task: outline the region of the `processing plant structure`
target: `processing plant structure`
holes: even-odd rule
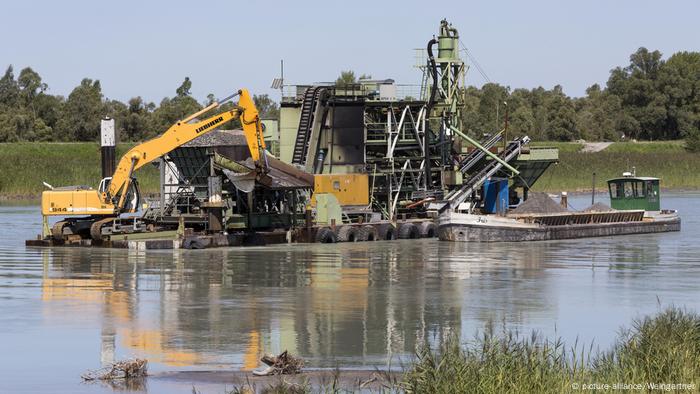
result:
[[[161,187],[159,199],[148,201],[147,208],[132,216],[117,214],[95,228],[94,220],[65,222],[51,232],[46,224],[43,236],[26,244],[41,245],[71,244],[137,248],[205,247],[278,242],[328,242],[427,237],[437,236],[435,218],[446,211],[502,212],[526,196],[529,189],[549,166],[558,161],[557,149],[528,147],[528,136],[509,137],[507,114],[501,130],[483,131],[464,130],[463,119],[467,65],[461,58],[459,32],[443,19],[437,37],[428,41],[425,48],[416,51],[417,67],[423,75],[421,85],[400,85],[389,79],[345,83],[285,84],[281,78],[273,84],[282,91],[279,120],[260,120],[255,128],[242,119],[244,130],[213,130],[164,152],[155,163],[160,167]],[[69,223],[93,223],[86,229]],[[198,122],[194,115],[181,122]],[[259,141],[261,129],[265,141]]]
[[[528,139],[525,135],[508,140],[507,118],[502,129],[489,132],[485,140],[479,142],[463,129],[464,84],[467,67],[460,57],[460,42],[457,30],[443,20],[438,37],[429,41],[425,49],[417,50],[417,66],[422,73],[422,82],[420,86],[398,85],[392,80],[361,80],[355,83],[339,84],[291,85],[283,87],[278,138],[279,158],[315,175],[315,193],[334,193],[345,214],[351,217],[367,214],[374,218],[392,221],[405,217],[430,217],[432,212],[456,208],[468,201],[475,209],[482,201],[482,185],[489,179],[498,175],[508,180],[511,201],[506,201],[503,208],[516,199],[516,188],[522,189],[521,196],[527,197],[527,191],[550,165],[558,161],[558,151],[551,148],[527,148]],[[366,191],[364,187],[345,189],[345,185],[369,185]]]

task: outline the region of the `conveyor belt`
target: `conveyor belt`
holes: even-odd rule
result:
[[[459,164],[461,173],[465,173],[483,158],[486,154],[483,150],[479,149],[475,149],[467,155]],[[481,143],[482,147],[488,150],[492,148],[497,143],[502,139],[502,133],[498,133],[492,137],[488,140]]]
[[[490,160],[486,166],[466,180],[460,188],[452,191],[446,196],[445,200],[440,203],[444,204],[437,209],[442,212],[448,209],[454,210],[485,182],[488,178],[492,176],[504,166],[499,160]],[[503,152],[498,157],[506,163],[516,158],[519,154],[523,145],[529,143],[529,137],[522,137],[511,141]]]
[[[313,126],[315,109],[318,104],[320,95],[324,88],[323,86],[318,86],[314,87],[310,87],[305,91],[301,110],[301,114],[291,163],[304,165],[306,160],[309,144],[309,137]]]

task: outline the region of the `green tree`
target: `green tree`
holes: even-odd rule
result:
[[[359,83],[359,81],[364,80],[372,79],[372,76],[368,74],[361,74],[359,78],[357,78],[355,72],[351,70],[341,71],[340,76],[336,80],[335,84],[339,86],[350,85]]]
[[[176,93],[178,97],[190,96],[191,94],[190,90],[192,85],[191,81],[189,77],[186,77],[182,84],[176,89]]]
[[[24,100],[24,105],[28,105],[30,106],[37,95],[45,92],[47,88],[46,84],[42,82],[42,79],[37,72],[36,72],[29,67],[22,69],[17,81],[20,89],[21,95]]]
[[[643,46],[630,56],[630,64],[624,68],[618,67],[612,71],[606,87],[610,93],[620,98],[625,115],[620,124],[621,131],[632,138],[651,139],[664,134],[667,121],[666,98],[659,89],[658,79],[659,73],[664,64],[661,53],[657,51],[650,51]]]
[[[36,140],[43,141],[50,141],[57,140],[56,131],[56,126],[62,112],[62,110],[65,100],[62,96],[42,93],[36,96],[33,101],[33,107],[37,119],[40,119],[46,128],[36,131]],[[41,123],[37,123],[37,129],[41,128]]]
[[[462,111],[462,119],[463,127],[468,134],[477,138],[480,139],[483,133],[482,124],[478,111],[482,94],[481,90],[473,86],[468,86],[463,90],[464,103],[464,107]]]
[[[564,141],[570,141],[578,137],[576,127],[575,110],[572,102],[570,98],[564,94],[561,86],[557,84],[547,96],[545,101],[546,115],[546,124],[545,128],[547,137],[551,140]]]
[[[52,126],[51,122],[55,122],[55,117],[52,117],[54,110],[48,107],[61,105],[56,100],[46,99],[48,96],[44,94],[48,86],[43,83],[38,73],[28,67],[21,70],[19,77],[15,80],[12,66],[10,66],[0,80],[0,141],[33,141],[38,140],[43,141],[52,139]],[[49,120],[41,118],[45,115]]]
[[[530,92],[526,89],[515,89],[508,98],[509,124],[509,130],[518,134],[527,135],[533,138],[538,138],[538,132],[535,128],[535,120],[533,111],[530,102]]]
[[[350,70],[346,70],[348,71],[341,71],[340,75],[336,80],[335,84],[341,86],[345,85],[349,85],[357,83],[357,80],[354,71]]]
[[[0,114],[0,142],[16,142],[20,140],[20,138],[17,132],[18,129],[25,126],[25,119],[23,115],[6,111],[1,113]]]
[[[102,94],[100,82],[85,78],[81,82],[71,93],[63,106],[60,117],[56,126],[58,133],[57,137],[61,140],[68,141],[96,141],[99,134],[100,126],[100,121],[104,113],[104,108],[102,100]]]
[[[48,87],[42,80],[39,74],[29,67],[27,67],[21,70],[17,81],[20,89],[20,95],[23,107],[20,111],[27,115],[26,127],[18,130],[21,139],[29,141],[50,139],[52,130],[43,119],[38,116],[36,108],[37,97],[43,95]]]
[[[154,120],[153,111],[156,105],[152,103],[146,103],[140,96],[129,99],[126,110],[122,123],[122,127],[125,139],[132,141],[137,141],[149,139],[154,137],[166,130],[156,130],[153,124]]]
[[[659,73],[659,85],[665,96],[667,119],[665,133],[660,138],[668,139],[683,138],[700,133],[700,52],[678,52],[668,59]]]
[[[621,103],[619,97],[612,95],[602,89],[597,83],[587,89],[587,96],[583,98],[576,100],[576,128],[580,133],[580,138],[587,140],[602,140],[613,141],[618,140],[620,136],[618,132],[620,123]]]
[[[182,84],[176,90],[176,96],[172,98],[164,98],[161,102],[158,108],[153,111],[153,127],[155,135],[161,134],[178,121],[202,109],[202,107],[190,94],[192,83],[187,76]]]
[[[15,107],[19,98],[19,85],[15,79],[12,65],[9,65],[0,81],[0,107]]]
[[[506,109],[504,103],[508,101],[509,97],[509,93],[508,88],[494,83],[487,83],[482,88],[482,93],[480,97],[478,110],[480,122],[480,129],[484,132],[491,134],[499,131],[504,128],[505,112]]]
[[[23,117],[19,113],[19,86],[15,78],[12,65],[9,65],[0,81],[0,142],[12,142],[20,140],[18,133],[18,126],[22,127]]]
[[[266,93],[262,95],[253,95],[253,100],[257,109],[259,113],[260,119],[272,119],[279,120],[279,107],[277,103],[270,98]]]

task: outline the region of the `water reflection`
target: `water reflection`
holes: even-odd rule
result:
[[[338,363],[388,365],[398,355],[410,355],[419,342],[441,342],[449,333],[462,333],[464,316],[483,322],[506,316],[511,323],[525,324],[528,317],[540,310],[548,317],[555,299],[547,296],[546,271],[541,269],[548,246],[529,246],[498,252],[488,245],[440,243],[433,240],[326,245],[303,245],[200,251],[150,252],[76,248],[40,249],[43,263],[42,288],[43,316],[47,323],[66,318],[66,311],[91,317],[101,323],[101,362],[113,361],[116,354],[133,354],[169,366],[183,366],[231,363],[245,369],[257,367],[260,353],[287,349],[306,358],[310,365],[326,366]]]
[[[700,303],[698,246],[693,237],[700,228],[693,196],[682,195],[664,200],[684,213],[683,233],[515,244],[446,243],[431,240],[325,245],[289,245],[197,251],[136,251],[77,248],[33,249],[19,245],[41,228],[37,209],[0,207],[0,225],[18,229],[0,240],[0,300],[4,313],[0,315],[0,349],[14,349],[31,345],[63,376],[74,377],[88,368],[129,356],[148,357],[154,370],[256,368],[260,353],[287,350],[304,358],[310,367],[347,367],[399,365],[400,358],[412,355],[418,342],[440,343],[448,334],[457,333],[468,338],[490,321],[525,332],[535,329],[573,341],[577,337],[606,346],[613,339],[618,328],[640,314],[655,312],[658,300],[697,309]],[[0,368],[11,373],[31,369],[32,360],[13,362],[0,360]],[[46,355],[43,349],[65,343],[73,354],[74,364],[67,364],[59,352]]]

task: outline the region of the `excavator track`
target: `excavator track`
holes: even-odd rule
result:
[[[111,223],[115,219],[112,217],[102,219],[98,220],[93,223],[90,228],[90,235],[92,239],[98,241],[102,241],[102,233],[101,231],[104,226]]]
[[[53,225],[51,230],[52,238],[57,241],[63,241],[63,231],[64,227],[68,224],[68,221],[62,220],[64,221],[59,221],[57,222]]]

